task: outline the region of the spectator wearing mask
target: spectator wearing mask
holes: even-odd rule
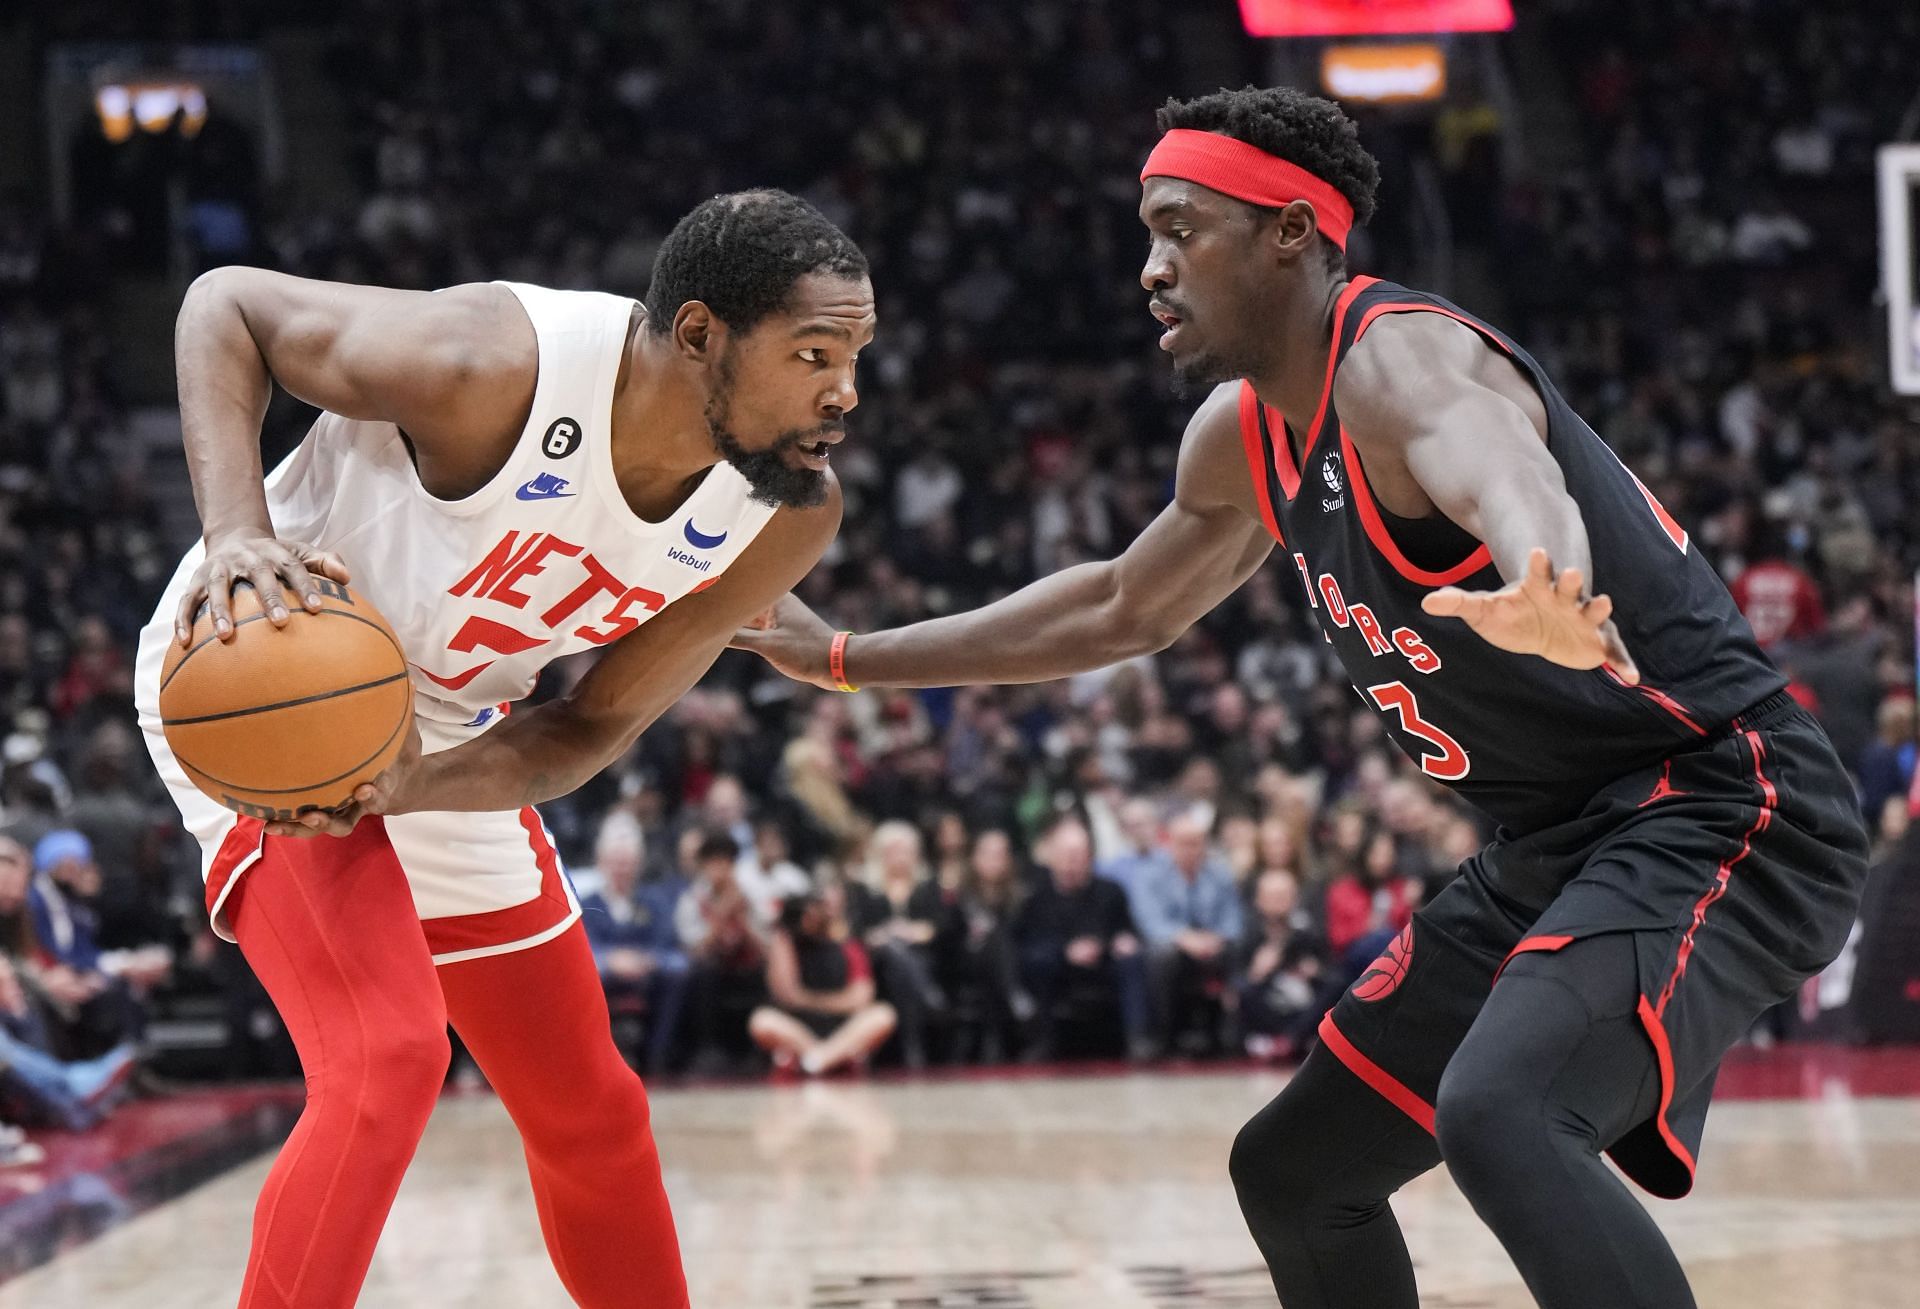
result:
[[[601,888],[581,897],[582,920],[610,1006],[642,1005],[648,1022],[644,1062],[649,1073],[663,1070],[672,1051],[691,976],[691,964],[676,935],[674,888],[664,883],[642,881],[646,847],[639,823],[624,811],[614,811],[603,821],[595,843],[595,868]]]
[[[897,1018],[891,1005],[877,1000],[873,976],[863,947],[850,937],[839,886],[824,895],[806,894],[785,901],[767,953],[766,988],[771,1002],[753,1011],[748,1028],[755,1042],[771,1054],[776,1071],[795,1067],[811,1077],[865,1061],[893,1032]]]
[[[1237,949],[1233,995],[1243,1047],[1254,1058],[1286,1060],[1301,1058],[1312,1041],[1318,1022],[1338,996],[1337,975],[1328,965],[1325,943],[1299,903],[1299,884],[1295,875],[1282,867],[1262,871],[1255,880],[1249,926]]]
[[[1242,935],[1244,918],[1239,890],[1226,864],[1210,852],[1206,827],[1195,814],[1186,811],[1167,824],[1167,862],[1150,868],[1132,889],[1131,907],[1148,952],[1148,980],[1156,1040],[1170,1041],[1181,1000],[1196,995],[1214,999],[1223,994],[1233,962],[1233,948]]]
[[[927,1038],[932,1019],[945,1014],[946,998],[934,976],[932,944],[937,930],[938,895],[920,890],[928,881],[923,861],[921,835],[911,824],[897,821],[883,823],[874,833],[863,887],[848,889],[848,916],[853,930],[869,953],[883,995],[897,1011],[902,1057],[909,1068],[922,1068],[927,1063]]]
[[[805,870],[791,860],[785,829],[777,819],[762,818],[753,825],[753,844],[741,857],[736,869],[736,878],[763,929],[770,930],[778,922],[780,906],[785,900],[805,895],[813,891],[813,881]]]
[[[695,1011],[697,1044],[696,1067],[709,1070],[724,1061],[729,1033],[739,1031],[735,1024],[758,1004],[763,995],[767,942],[734,875],[740,851],[734,839],[720,831],[703,832],[694,851],[699,878],[680,895],[674,918],[677,935],[692,964],[692,1003]]]
[[[1026,1054],[1031,1061],[1043,1061],[1056,1057],[1060,1005],[1079,995],[1092,995],[1119,1008],[1129,1057],[1143,1060],[1153,1054],[1143,957],[1125,891],[1116,883],[1093,874],[1091,835],[1078,818],[1067,816],[1056,819],[1043,835],[1039,857],[1047,876],[1021,908],[1015,926],[1022,977],[1036,1004],[1035,1039]]]

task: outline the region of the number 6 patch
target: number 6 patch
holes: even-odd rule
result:
[[[577,421],[569,417],[559,417],[547,429],[542,442],[542,450],[547,457],[557,459],[571,455],[581,445],[582,431]]]

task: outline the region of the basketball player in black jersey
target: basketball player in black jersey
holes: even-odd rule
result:
[[[837,636],[792,597],[739,639],[791,675],[826,686],[1040,682],[1163,648],[1264,563],[1277,542],[1357,691],[1419,768],[1495,818],[1500,832],[1339,1002],[1299,1074],[1238,1136],[1229,1166],[1244,1212],[1287,1309],[1414,1309],[1415,1279],[1388,1197],[1442,1160],[1546,1309],[1676,1309],[1694,1304],[1680,1265],[1648,1214],[1600,1158],[1604,1152],[1655,1196],[1686,1194],[1718,1061],[1758,1017],[1836,956],[1854,918],[1867,844],[1849,780],[1820,726],[1792,702],[1721,582],[1684,531],[1569,407],[1533,359],[1502,333],[1436,297],[1345,271],[1345,233],[1371,213],[1378,170],[1336,105],[1291,91],[1247,89],[1165,106],[1140,205],[1152,242],[1142,279],[1180,378],[1217,385],[1185,431],[1173,502],[1117,560],[1074,566],[982,609],[886,632]]]

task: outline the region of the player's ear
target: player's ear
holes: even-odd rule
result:
[[[1317,234],[1317,219],[1311,203],[1303,200],[1295,200],[1276,211],[1271,211],[1266,220],[1267,226],[1266,236],[1275,254],[1284,262],[1293,262],[1303,257],[1313,248]]]
[[[726,333],[726,326],[702,301],[690,300],[683,304],[674,316],[671,335],[677,350],[691,361],[704,364],[712,361]]]

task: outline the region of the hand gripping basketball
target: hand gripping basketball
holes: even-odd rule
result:
[[[345,836],[366,816],[408,812],[407,795],[409,781],[414,778],[421,755],[421,740],[416,722],[410,719],[406,741],[397,759],[370,782],[357,786],[350,803],[330,811],[308,810],[293,820],[267,822],[265,829],[269,834],[289,837]]]
[[[289,616],[285,592],[294,593],[309,612],[318,612],[324,601],[316,578],[325,578],[344,585],[352,579],[340,556],[300,542],[279,540],[267,534],[232,534],[207,544],[206,556],[193,575],[176,611],[175,640],[184,647],[190,644],[194,621],[203,603],[208,607],[218,640],[231,641],[235,629],[231,609],[232,589],[242,583],[253,586],[272,625],[284,628]]]

